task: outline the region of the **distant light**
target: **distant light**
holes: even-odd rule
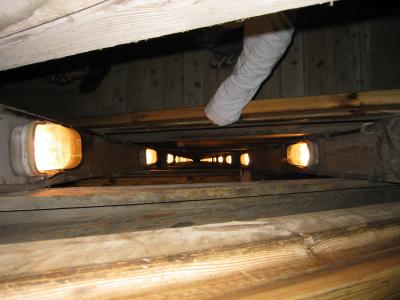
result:
[[[232,164],[232,157],[233,156],[230,155],[226,156],[225,160],[226,158],[226,163],[228,164]]]
[[[317,146],[311,142],[298,142],[298,143],[291,145],[287,148],[287,160],[289,164],[300,167],[308,167],[317,163],[318,157]]]
[[[174,155],[171,154],[167,154],[167,164],[172,164],[174,161]]]
[[[223,156],[219,156],[218,158],[218,162],[221,163],[225,162],[224,161],[224,160]]]
[[[250,157],[248,153],[245,153],[240,156],[240,161],[241,165],[245,166],[249,166],[250,164]]]
[[[146,165],[148,165],[148,166],[156,163],[158,159],[157,154],[157,152],[153,149],[147,148],[145,152],[145,157]]]
[[[184,157],[176,156],[175,157],[175,162],[176,164],[193,162],[193,159]]]
[[[54,175],[62,170],[75,168],[79,165],[82,159],[82,153],[81,138],[78,132],[72,129],[56,124],[48,122],[39,122],[35,121],[28,124],[14,128],[11,138],[11,163],[15,172],[20,175],[32,177],[47,174]]]

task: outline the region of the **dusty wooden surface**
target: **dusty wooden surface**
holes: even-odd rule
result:
[[[358,109],[363,111],[363,114],[368,113],[368,110],[385,112],[394,109],[395,111],[399,109],[400,99],[400,90],[384,90],[382,91],[374,91],[346,94],[313,96],[262,100],[251,101],[244,109],[242,115],[242,120],[283,120],[290,118],[290,114],[299,113],[310,118],[316,115],[324,115],[327,117],[337,117],[345,115],[358,115],[354,111]],[[82,127],[107,127],[127,125],[131,125],[156,122],[158,123],[176,121],[184,122],[186,119],[189,124],[195,124],[197,119],[203,123],[210,124],[204,113],[204,106],[193,107],[150,111],[111,115],[98,117],[91,117],[73,120],[69,122],[75,126]]]
[[[390,255],[385,257],[372,260],[339,268],[318,274],[318,276],[304,276],[300,279],[294,280],[284,283],[260,287],[243,292],[234,293],[215,298],[218,299],[286,299],[317,299],[321,300],[348,299],[355,299],[359,300],[370,299],[397,299],[400,292],[400,259],[399,255]]]
[[[170,34],[227,22],[304,6],[323,3],[328,1],[305,0],[297,1],[291,0],[279,1],[275,0],[255,1],[242,0],[233,2],[221,0],[217,1],[205,0],[198,1],[188,0],[174,0],[163,3],[153,0],[141,1],[125,0],[121,1],[110,0],[106,1],[89,2],[86,8],[74,12],[74,9],[66,10],[66,15],[62,16],[55,11],[54,18],[48,16],[42,20],[34,20],[28,19],[29,24],[24,24],[24,17],[19,20],[22,24],[15,24],[19,19],[9,21],[16,28],[28,28],[33,24],[38,24],[37,26],[26,30],[21,33],[10,34],[0,39],[0,50],[2,54],[0,61],[0,69],[2,70],[85,52],[148,39]],[[57,2],[56,8],[61,11],[63,7],[72,7],[69,3]],[[30,5],[26,3],[31,14],[43,8]],[[53,0],[46,3],[52,6]],[[38,25],[47,19],[49,22]],[[25,13],[23,8],[20,13]]]
[[[383,188],[398,187],[393,184],[370,182],[362,180],[327,179],[306,179],[240,183],[231,183],[176,185],[121,187],[111,187],[57,188],[43,189],[31,192],[25,192],[2,195],[0,199],[0,211],[32,210],[64,208],[121,205],[155,203],[182,202],[194,200],[206,200],[243,197],[282,195],[323,191],[328,191],[382,187]]]
[[[327,180],[297,180],[283,181],[279,180],[274,183],[242,183],[174,185],[162,187],[158,186],[136,187],[91,187],[54,189],[5,197],[0,197],[0,244],[29,241],[53,239],[166,228],[186,227],[190,226],[231,221],[244,221],[258,218],[297,214],[309,212],[353,207],[395,201],[400,190],[396,185],[350,181],[346,184],[342,181],[326,179]]]
[[[398,266],[398,256],[400,236],[400,205],[396,202],[384,204],[240,222],[234,222],[193,227],[148,231],[0,245],[0,294],[3,299],[32,298],[51,299],[65,299],[78,296],[82,299],[103,299],[131,297],[143,297],[153,299],[187,297],[193,299],[203,299],[251,289],[259,294],[270,292],[274,295],[283,295],[283,299],[292,299],[294,282],[288,281],[303,276],[305,284],[298,295],[304,297],[321,294],[328,289],[332,295],[341,295],[347,285],[348,291],[357,292],[362,284],[368,289],[373,287],[377,296],[396,292],[399,273]],[[379,259],[381,255],[396,254],[398,255]],[[287,289],[282,290],[285,284],[292,283]],[[354,267],[348,264],[362,262]],[[339,267],[348,268],[342,271]]]

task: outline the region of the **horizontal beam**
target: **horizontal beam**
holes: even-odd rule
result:
[[[383,279],[398,279],[400,226],[400,202],[385,204],[264,219],[253,221],[223,223],[194,227],[165,229],[154,231],[125,233],[0,245],[0,299],[68,299],[77,294],[84,299],[98,299],[133,297],[156,297],[162,295],[168,299],[181,294],[191,299],[205,299],[260,286],[270,286],[269,291],[279,282],[281,286],[296,278],[319,280],[325,272],[337,270],[341,267],[348,268],[352,263],[371,262],[371,274],[377,274],[397,266],[396,272],[388,272],[392,275]],[[388,285],[389,280],[374,282],[358,276],[358,282],[373,285],[375,289],[388,288],[393,296],[398,289],[398,284]],[[390,254],[389,263],[384,264],[378,257],[384,254]],[[381,262],[379,271],[374,261]],[[277,297],[277,299],[287,299],[291,297]],[[319,289],[327,286],[328,280]],[[303,292],[300,288],[296,296]]]
[[[256,188],[257,184],[241,184],[237,182],[211,186],[212,193],[207,193],[208,184],[194,184],[188,192],[176,186],[172,187],[167,186],[162,189],[163,193],[149,193],[136,196],[132,187],[108,187],[108,193],[112,192],[115,197],[107,196],[107,189],[86,187],[71,189],[65,188],[64,194],[70,193],[69,196],[47,198],[38,196],[26,198],[25,206],[36,206],[43,209],[23,210],[23,204],[17,210],[0,212],[0,244],[7,243],[52,239],[125,232],[129,231],[152,230],[167,228],[172,228],[223,222],[252,220],[260,218],[287,215],[396,201],[400,190],[400,185],[364,184],[359,189],[354,181],[352,188],[345,188],[346,184],[333,186],[333,181],[325,185],[323,180],[298,180],[280,182],[275,184],[275,190],[267,191],[263,194]],[[74,191],[97,190],[105,193],[89,196],[73,196]],[[66,208],[50,209],[45,208],[46,199],[52,201],[54,205],[64,205]],[[224,186],[241,186],[237,194],[229,196],[233,189],[224,190]],[[125,205],[118,205],[123,199],[118,199],[117,192],[125,196]],[[156,190],[156,186],[150,186],[147,190]],[[187,195],[179,197],[178,191]],[[194,196],[200,192],[204,193],[199,197]],[[79,202],[88,202],[79,207]],[[268,185],[260,184],[264,190]],[[156,202],[157,196],[162,199]],[[218,195],[212,199],[212,194]],[[125,193],[130,190],[129,196]],[[176,199],[171,197],[177,194]]]
[[[239,299],[243,300],[280,299],[295,299],[302,295],[306,295],[305,299],[318,299],[322,300],[341,299],[391,299],[393,295],[397,295],[400,291],[400,255],[391,255],[360,263],[323,272],[317,276],[306,276],[288,283],[275,286],[268,285],[259,287],[242,292],[235,293],[223,298],[232,300]]]
[[[257,141],[262,142],[273,139],[278,140],[294,138],[299,138],[310,135],[340,133],[359,130],[364,122],[342,122],[344,123],[318,124],[304,124],[282,125],[271,125],[240,127],[191,129],[181,129],[133,133],[129,133],[129,128],[122,132],[119,130],[107,130],[107,135],[114,141],[120,142],[143,143],[152,143],[178,141],[182,144],[191,145],[196,145],[196,140],[198,145],[208,146],[223,145],[251,145],[257,143]]]
[[[341,189],[374,188],[379,187],[388,188],[396,185],[362,180],[346,180],[331,178],[325,179],[310,179],[251,182],[239,184],[226,183],[208,184],[175,185],[144,187],[140,186],[134,187],[111,187],[61,188],[44,189],[32,192],[23,192],[1,195],[0,200],[0,212],[58,209],[67,208],[77,208],[120,205],[118,206],[193,201],[214,199],[214,200],[238,197],[250,197],[304,193],[309,193],[321,191],[329,191]]]
[[[385,90],[381,91],[375,91],[333,95],[313,96],[259,100],[254,100],[249,103],[243,111],[241,121],[249,121],[286,120],[295,118],[332,117],[358,116],[371,113],[391,113],[400,111],[400,90]],[[75,126],[88,128],[124,126],[131,125],[140,125],[156,123],[189,124],[210,124],[205,115],[203,106],[191,107],[128,113],[76,119],[68,122]]]
[[[17,32],[11,34],[12,30],[5,28],[6,32],[0,32],[4,37],[0,38],[0,70],[4,70],[90,51],[162,36],[223,23],[300,7],[328,2],[333,2],[326,0],[239,0],[234,1],[226,0],[173,0],[169,1],[149,0],[140,1],[128,0],[82,1],[73,7],[68,1],[53,1],[44,1],[40,5],[31,5],[28,0],[19,10],[20,15],[5,23],[6,27],[12,26]],[[9,16],[14,3],[8,5]],[[34,16],[28,18],[30,14]]]
[[[27,30],[61,18],[78,12],[100,3],[104,1],[100,0],[76,0],[72,1],[54,0],[37,1],[23,0],[15,0],[11,2],[7,1],[0,1],[0,10],[2,14],[2,19],[0,23],[0,38],[1,38]]]

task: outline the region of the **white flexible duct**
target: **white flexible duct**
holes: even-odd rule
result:
[[[224,126],[236,122],[239,118],[242,110],[253,97],[264,80],[269,76],[273,69],[287,49],[291,42],[294,31],[293,26],[288,18],[283,14],[273,14],[251,19],[245,23],[244,34],[244,43],[242,52],[236,64],[233,72],[221,85],[214,96],[210,101],[205,109],[206,116],[214,123],[220,126]]]

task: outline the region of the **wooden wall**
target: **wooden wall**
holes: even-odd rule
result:
[[[298,26],[294,41],[284,58],[256,95],[256,99],[262,99],[338,93],[343,92],[396,88],[400,87],[400,41],[399,37],[400,19],[399,15],[350,20],[344,17],[344,22],[336,23],[333,19],[342,11],[340,7],[336,10],[328,8],[309,10],[303,19],[311,18],[312,22]],[[44,77],[7,84],[0,86],[0,101],[9,104],[55,118],[64,119],[75,117],[102,115],[206,104],[226,77],[232,72],[232,66],[218,70],[210,68],[209,63],[212,53],[206,49],[187,49],[178,45],[165,54],[160,50],[158,54],[132,58],[112,65],[111,71],[97,91],[86,96],[79,92],[76,84],[61,86],[50,85]],[[144,44],[138,44],[139,49]]]

